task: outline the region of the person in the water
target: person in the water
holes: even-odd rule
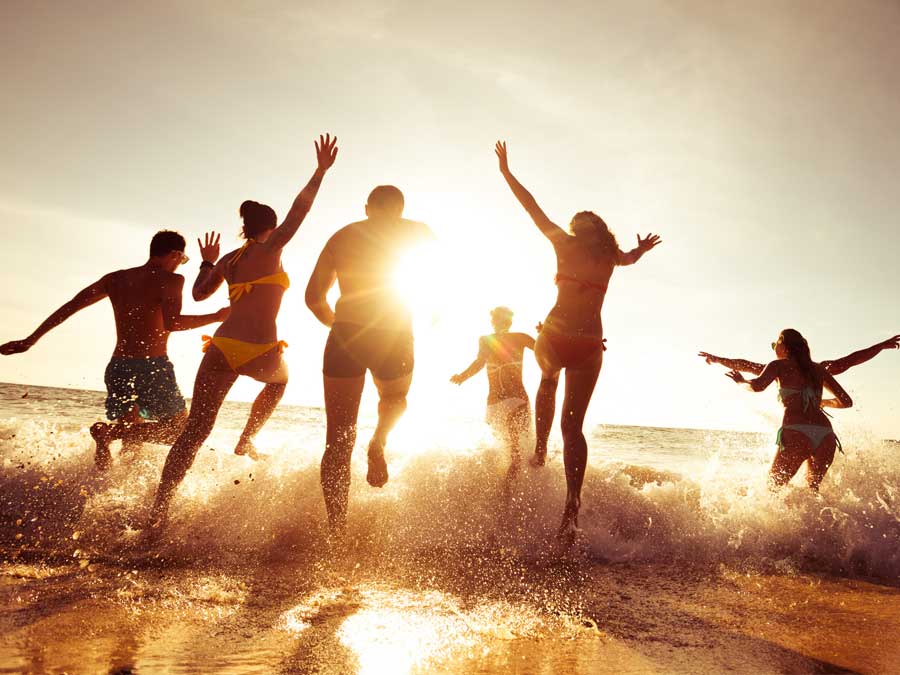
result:
[[[888,339],[864,349],[859,350],[838,359],[821,361],[820,365],[828,372],[833,375],[839,375],[852,367],[860,365],[870,360],[884,350],[900,348],[900,335],[896,335]],[[743,359],[728,358],[716,356],[702,350],[698,355],[705,360],[707,364],[716,364],[721,365],[729,369],[752,374],[759,376],[766,365]]]
[[[757,378],[747,381],[738,370],[730,370],[726,375],[737,383],[746,385],[754,392],[764,391],[775,379],[779,384],[779,397],[785,409],[782,425],[776,436],[777,451],[770,469],[770,481],[773,486],[780,486],[789,482],[803,463],[807,463],[807,483],[812,490],[817,490],[833,460],[836,451],[840,445],[827,415],[821,408],[850,408],[853,400],[823,365],[812,361],[808,343],[800,333],[793,329],[784,329],[772,346],[777,358],[766,366]],[[835,398],[823,399],[823,389],[830,391]]]
[[[152,531],[164,523],[173,494],[191,466],[200,447],[210,434],[227,393],[240,375],[247,376],[265,384],[252,406],[249,418],[234,452],[257,458],[252,439],[269,418],[283,395],[288,379],[288,370],[281,353],[286,344],[278,339],[276,321],[284,293],[290,284],[281,262],[283,248],[291,241],[310,210],[325,174],[334,163],[338,150],[336,140],[327,135],[315,142],[317,167],[309,181],[296,197],[282,224],[278,226],[276,214],[270,206],[247,200],[240,206],[245,244],[218,259],[219,237],[208,234],[201,248],[203,263],[193,288],[193,297],[198,300],[211,296],[224,282],[228,284],[231,314],[212,337],[205,336],[204,355],[195,380],[190,414],[183,432],[177,438],[166,459],[149,522]]]
[[[0,353],[7,355],[25,352],[36,344],[42,336],[79,311],[105,298],[109,298],[113,308],[116,330],[116,345],[104,377],[107,390],[106,415],[114,424],[96,423],[90,429],[96,444],[95,462],[99,470],[106,470],[111,463],[110,442],[122,439],[123,447],[134,446],[144,442],[170,443],[181,433],[187,416],[185,402],[177,385],[173,366],[167,355],[169,332],[188,330],[224,320],[228,315],[228,307],[206,315],[185,315],[181,314],[184,277],[174,271],[189,259],[185,254],[186,239],[177,232],[164,230],[156,233],[151,240],[148,260],[141,266],[111,272],[81,291],[47,318],[28,338],[0,345]]]
[[[327,425],[325,449],[321,464],[321,481],[329,524],[333,530],[341,530],[345,524],[350,483],[350,462],[356,439],[358,411],[367,371],[371,372],[379,397],[377,426],[369,443],[367,482],[374,487],[382,487],[389,480],[385,452],[388,435],[406,409],[406,397],[411,384],[414,362],[412,315],[396,291],[393,280],[398,258],[409,249],[433,240],[435,236],[425,224],[403,218],[404,196],[397,187],[384,185],[372,190],[365,205],[366,219],[343,227],[328,240],[311,275],[306,291],[306,304],[320,322],[330,329],[323,354],[323,382]],[[333,310],[328,302],[327,293],[336,280],[341,291]]]
[[[601,311],[611,276],[617,266],[633,264],[661,242],[659,236],[648,234],[645,238],[637,237],[637,247],[628,252],[623,252],[605,222],[593,212],[579,212],[572,218],[569,234],[550,220],[527,189],[514,177],[509,168],[506,143],[497,141],[495,148],[500,170],[512,192],[554,249],[557,262],[557,300],[543,324],[535,344],[535,355],[542,372],[542,379],[535,402],[536,434],[537,438],[533,464],[540,467],[546,461],[547,443],[555,411],[556,391],[561,370],[566,370],[565,395],[561,419],[567,492],[560,533],[569,536],[577,529],[582,487],[587,461],[587,443],[582,431],[583,421],[603,363],[604,342]]]
[[[515,475],[520,461],[520,439],[531,423],[530,404],[522,379],[523,352],[527,349],[534,349],[535,339],[525,333],[511,332],[513,312],[505,306],[493,308],[490,314],[494,333],[479,338],[477,356],[466,369],[450,378],[451,383],[460,385],[486,367],[489,387],[487,403],[486,420],[494,429],[496,433],[510,449],[511,457],[510,475]]]

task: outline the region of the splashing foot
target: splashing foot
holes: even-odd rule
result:
[[[235,454],[241,456],[246,456],[254,460],[258,460],[268,458],[267,454],[258,452],[251,439],[239,439],[239,441],[234,451]]]
[[[546,460],[546,451],[540,452],[536,450],[534,454],[529,460],[529,465],[534,468],[537,468],[545,466]]]
[[[388,471],[384,455],[384,447],[374,439],[370,443],[368,449],[368,463],[367,482],[374,487],[383,487],[388,481]]]
[[[90,427],[90,434],[96,443],[95,460],[96,468],[100,471],[104,471],[108,470],[111,464],[111,454],[109,448],[110,440],[108,437],[108,431],[109,425],[102,422],[97,422]]]
[[[583,531],[578,527],[578,513],[580,509],[580,500],[567,500],[562,519],[562,521],[557,533],[557,539],[562,547],[569,548],[573,545],[578,537],[583,535]]]

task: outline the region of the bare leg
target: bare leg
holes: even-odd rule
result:
[[[379,393],[378,414],[378,421],[368,448],[368,463],[367,482],[374,487],[382,487],[388,482],[388,473],[384,450],[387,443],[387,435],[391,431],[407,408],[406,397],[412,382],[412,373],[408,375],[390,380],[381,380],[373,378]]]
[[[780,487],[790,482],[801,466],[811,455],[810,443],[806,436],[795,430],[783,430],[781,437],[782,446],[778,448],[769,472],[769,483],[772,488]]]
[[[195,382],[190,413],[185,427],[170,450],[165,463],[150,518],[150,527],[159,527],[165,520],[170,502],[174,492],[190,468],[199,449],[211,432],[220,408],[237,375],[228,368],[220,352],[216,349],[209,349],[201,363]]]
[[[542,378],[535,400],[536,445],[534,455],[530,461],[531,465],[536,467],[543,466],[546,461],[548,441],[555,415],[556,395],[558,385],[559,371],[549,376],[545,374]]]
[[[124,417],[111,424],[99,422],[91,426],[90,433],[97,444],[95,462],[99,470],[106,470],[111,462],[110,443],[116,440],[122,440],[122,452],[137,451],[145,443],[173,443],[183,429],[188,416],[186,411],[168,418],[153,422],[145,422],[137,413],[135,408]]]
[[[602,351],[595,362],[577,369],[566,368],[565,383],[565,394],[561,422],[564,445],[564,463],[567,486],[567,496],[561,525],[560,534],[569,532],[578,527],[578,514],[581,502],[581,493],[587,462],[587,444],[582,430],[585,414],[596,384],[602,364]]]
[[[365,382],[365,377],[336,378],[323,376],[327,425],[325,450],[321,464],[321,482],[329,524],[332,530],[341,530],[345,525],[350,483],[350,465],[352,453],[356,441],[357,419],[360,401]]]
[[[268,420],[282,397],[286,388],[286,384],[279,383],[266,384],[253,403],[247,423],[235,449],[235,455],[246,455],[255,460],[260,458],[253,444],[252,440],[262,427]]]
[[[503,502],[508,505],[511,500],[512,486],[519,473],[521,458],[521,451],[519,443],[522,431],[526,429],[530,420],[529,406],[526,402],[520,407],[510,412],[505,421],[503,439],[509,448],[511,461],[505,477],[503,491]]]
[[[833,435],[824,440],[809,459],[807,467],[807,483],[810,488],[817,491],[829,468],[833,461],[837,445],[836,439]]]

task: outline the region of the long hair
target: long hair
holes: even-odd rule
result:
[[[590,211],[583,211],[575,214],[570,223],[570,229],[578,241],[590,251],[595,260],[599,261],[618,254],[619,247],[615,237],[601,217]]]
[[[812,360],[809,346],[806,340],[797,330],[788,328],[781,331],[781,338],[790,358],[794,361],[808,382],[816,388],[821,388],[823,380],[822,368]]]

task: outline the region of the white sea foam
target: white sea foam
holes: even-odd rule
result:
[[[900,578],[900,469],[896,460],[897,446],[860,435],[843,438],[847,455],[838,457],[818,496],[802,487],[802,480],[774,495],[765,486],[768,447],[748,435],[743,449],[713,433],[682,432],[681,443],[695,443],[692,456],[663,470],[673,449],[660,446],[660,430],[633,429],[617,460],[615,434],[630,434],[626,429],[591,437],[591,458],[584,487],[582,515],[583,547],[592,557],[612,561],[727,562],[734,565],[785,571],[810,569],[893,580]],[[474,550],[536,560],[551,550],[565,494],[561,457],[552,451],[550,465],[538,470],[523,467],[505,502],[504,479],[509,459],[479,424],[418,425],[413,422],[400,428],[389,449],[391,481],[379,491],[365,483],[365,453],[358,447],[354,460],[348,537],[395,555],[442,555],[446,551]],[[174,501],[168,533],[150,554],[187,562],[209,559],[225,564],[258,555],[291,557],[324,547],[324,513],[318,473],[323,432],[320,413],[307,411],[304,418],[274,419],[259,441],[272,455],[257,463],[231,454],[238,426],[226,422],[203,448]],[[85,427],[31,419],[0,421],[0,539],[7,559],[21,551],[82,559],[129,558],[159,477],[166,448],[148,445],[138,457],[118,457],[109,473],[98,475],[93,467],[93,447]],[[649,462],[636,463],[634,451],[643,437]],[[361,444],[369,437],[365,426],[360,432]]]

